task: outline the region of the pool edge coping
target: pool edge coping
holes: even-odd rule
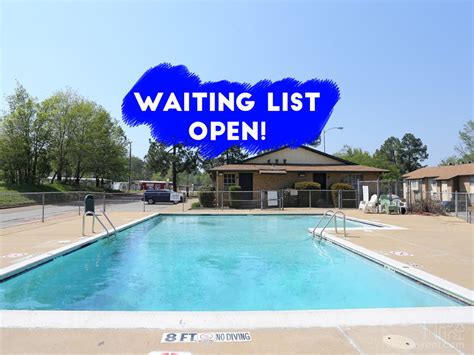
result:
[[[344,326],[389,326],[423,324],[473,324],[474,307],[438,307],[349,309],[286,311],[231,311],[203,312],[157,311],[153,312],[123,311],[44,311],[4,310],[0,311],[0,328],[11,328],[90,329],[171,329],[175,330],[192,329],[198,330],[205,329],[260,329],[291,328],[295,329],[308,328],[326,328]]]

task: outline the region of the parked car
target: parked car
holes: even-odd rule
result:
[[[144,200],[149,204],[154,204],[157,202],[169,202],[176,203],[183,202],[184,198],[182,194],[175,192],[171,190],[161,189],[155,190],[151,189],[144,192]]]

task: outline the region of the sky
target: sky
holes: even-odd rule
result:
[[[362,148],[372,153],[390,136],[401,137],[409,131],[426,143],[430,157],[424,164],[436,165],[444,158],[455,153],[454,146],[459,143],[458,132],[469,119],[473,119],[473,5],[471,1],[408,1],[404,0],[352,1],[131,1],[22,1],[0,0],[0,25],[1,109],[6,110],[5,96],[12,93],[18,81],[34,96],[41,101],[60,89],[70,88],[105,107],[121,123],[132,142],[132,154],[142,157],[146,154],[150,135],[148,127],[126,127],[121,118],[121,100],[146,70],[161,63],[184,64],[204,81],[226,80],[253,83],[263,79],[277,80],[291,76],[302,81],[314,78],[334,80],[340,88],[341,96],[326,127],[343,126],[344,130],[332,130],[326,134],[327,153],[334,153],[346,145]]]

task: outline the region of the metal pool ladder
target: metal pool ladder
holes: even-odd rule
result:
[[[105,211],[101,213],[97,213],[90,211],[83,213],[83,215],[82,234],[85,235],[84,231],[85,229],[85,217],[90,215],[93,216],[92,225],[92,232],[95,233],[94,228],[94,222],[97,218],[97,220],[105,230],[108,237],[112,236],[111,235],[108,228],[105,225],[99,218],[99,216],[104,216],[107,220],[113,230],[113,235],[117,236],[116,235],[117,232],[115,227],[105,212]]]
[[[114,230],[112,234],[117,236],[117,230],[112,222],[105,212],[100,213],[90,212],[86,212],[82,217],[82,235],[85,235],[84,230],[86,222],[86,216],[92,216],[92,233],[95,233],[94,228],[94,220],[98,220],[100,224],[107,234],[107,238],[111,236],[109,230],[105,225],[100,219],[99,216],[104,216],[105,218],[112,228]]]
[[[344,233],[344,238],[346,238],[346,218],[345,214],[341,211],[337,211],[335,212],[332,210],[327,210],[317,224],[313,229],[312,233],[313,237],[317,236],[320,238],[322,238],[323,233],[326,228],[332,220],[334,220],[336,233],[338,233],[337,224],[337,216],[340,215],[342,216]],[[317,229],[320,225],[326,216],[330,216],[330,217],[324,225],[318,233]]]
[[[108,238],[111,235],[108,228],[105,225],[99,218],[99,216],[104,216],[110,225],[113,229],[113,233],[116,237],[117,232],[115,227],[107,215],[105,210],[100,213],[95,213],[95,207],[94,196],[91,194],[87,194],[84,199],[84,211],[82,225],[82,235],[85,235],[84,231],[85,231],[85,216],[93,216],[92,223],[92,232],[95,233],[94,228],[94,223],[96,219],[106,231]]]

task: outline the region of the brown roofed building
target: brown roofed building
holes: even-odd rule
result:
[[[231,164],[219,166],[212,169],[214,182],[217,191],[227,191],[230,185],[238,185],[244,191],[279,190],[293,187],[294,183],[305,181],[319,182],[321,189],[329,189],[332,184],[342,182],[352,184],[356,189],[358,180],[377,180],[381,174],[387,170],[372,167],[359,165],[329,154],[324,153],[311,147],[303,146],[296,149],[291,149],[286,147],[263,153],[248,159],[239,164]]]
[[[427,167],[419,169],[404,175],[405,180],[404,184],[405,196],[411,193],[412,195],[421,194],[421,196],[427,196],[444,201],[451,201],[455,192],[474,194],[474,163],[461,164],[435,167]]]

